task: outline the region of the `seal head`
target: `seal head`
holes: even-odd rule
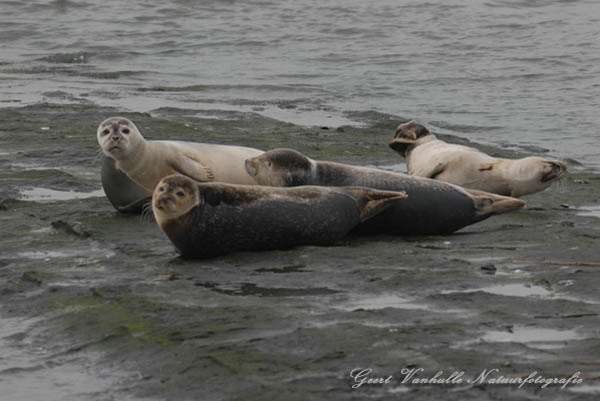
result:
[[[255,181],[261,185],[280,187],[291,187],[310,184],[310,178],[313,174],[314,166],[314,162],[310,159],[301,153],[292,149],[278,148],[264,153],[258,156],[250,158],[245,161],[245,167],[247,172]]]
[[[99,126],[97,130],[97,140],[101,147],[103,152],[106,156],[116,160],[120,160],[129,156],[137,147],[140,142],[145,140],[133,122],[126,118],[122,117],[112,117],[103,121]]]
[[[161,181],[156,188],[152,198],[153,211],[156,221],[161,228],[170,220],[175,220],[186,214],[195,207],[201,204],[201,198],[197,183],[187,177],[180,175],[171,175],[166,179]]]
[[[401,124],[397,128],[395,134],[395,138],[389,142],[389,146],[405,158],[410,147],[416,145],[419,140],[424,137],[431,136],[432,138],[436,138],[428,129],[414,120]]]

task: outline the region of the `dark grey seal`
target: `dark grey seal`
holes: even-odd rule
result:
[[[246,160],[246,171],[261,185],[288,187],[305,185],[342,186],[360,186],[391,191],[406,191],[408,195],[407,200],[397,203],[361,226],[362,230],[397,235],[419,235],[448,234],[497,214],[509,212],[523,208],[526,203],[521,200],[474,190],[467,190],[457,186],[439,181],[380,170],[337,163],[313,160],[299,152],[289,149],[274,149],[263,154]]]
[[[155,219],[183,257],[192,258],[207,258],[237,251],[252,251],[289,248],[300,245],[330,245],[341,239],[356,226],[406,197],[406,193],[383,191],[356,187],[346,188],[335,188],[310,186],[295,188],[279,188],[219,183],[200,183],[181,175],[170,175],[159,182],[153,195],[152,205]]]

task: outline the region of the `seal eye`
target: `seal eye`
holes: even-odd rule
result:
[[[159,187],[158,190],[160,192],[164,192],[164,187]]]
[[[123,128],[121,132],[125,134],[129,134],[130,130],[127,128]]]
[[[177,191],[176,194],[179,198],[181,198],[185,195],[183,191]]]
[[[272,164],[272,162],[270,161],[266,161],[266,164],[267,168],[271,168]]]
[[[104,129],[102,133],[104,135],[108,135],[110,132],[110,130],[108,129]]]

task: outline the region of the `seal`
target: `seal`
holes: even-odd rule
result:
[[[422,125],[414,121],[410,121],[397,127],[395,137],[388,145],[407,159],[408,174],[417,176],[426,177],[455,184],[468,188],[491,192],[502,195],[517,197],[541,191],[566,175],[567,169],[566,165],[556,160],[550,160],[539,157],[528,157],[520,159],[509,159],[492,157],[474,148],[461,145],[449,144],[436,138],[433,134]]]
[[[112,117],[102,121],[97,130],[97,139],[107,160],[102,163],[102,183],[108,198],[119,211],[131,212],[136,210],[139,203],[152,196],[155,187],[163,177],[176,173],[184,175],[198,181],[217,181],[251,185],[255,183],[245,170],[244,159],[263,153],[261,150],[245,147],[180,141],[152,140],[145,140],[133,122],[123,117]]]
[[[105,193],[108,199],[115,209],[122,213],[141,214],[145,206],[151,204],[151,193],[134,182],[125,174],[117,168],[115,160],[104,156],[102,161],[101,174],[102,185]]]
[[[245,164],[248,172],[258,184],[264,185],[290,187],[304,185],[342,186],[361,186],[391,191],[406,191],[408,196],[407,200],[396,204],[361,225],[361,230],[368,232],[376,232],[397,235],[425,235],[448,234],[497,214],[505,213],[523,208],[526,203],[521,200],[475,190],[467,190],[455,185],[434,180],[376,169],[322,161],[313,160],[299,152],[289,149],[275,149],[258,156],[247,159]]]
[[[153,195],[152,207],[156,222],[169,238],[184,258],[208,258],[236,251],[252,251],[289,248],[300,245],[331,245],[342,238],[357,225],[376,215],[398,201],[402,201],[407,195],[401,192],[393,192],[354,187],[346,188],[332,188],[311,186],[295,188],[279,188],[219,183],[200,183],[181,175],[170,175],[160,181]]]

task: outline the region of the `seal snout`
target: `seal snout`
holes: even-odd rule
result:
[[[547,161],[547,163],[549,170],[547,173],[542,176],[541,181],[544,182],[549,182],[563,177],[566,173],[567,168],[566,165],[557,161]]]
[[[255,158],[249,158],[245,160],[245,168],[247,173],[252,177],[256,176],[258,172],[257,165]]]

